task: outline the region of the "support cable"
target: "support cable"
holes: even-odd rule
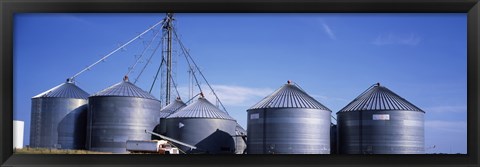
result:
[[[184,54],[183,54],[186,60],[190,70],[193,71],[192,64],[191,65],[190,61],[185,53],[186,52],[183,48],[182,46],[182,50]],[[196,84],[197,82],[198,89],[199,87],[200,92],[204,92],[203,91],[201,87],[197,77],[196,77],[195,73],[191,73],[193,74],[193,79],[194,77]],[[180,44],[180,41],[178,39],[177,37],[177,39]]]
[[[134,84],[138,81],[140,77],[146,68],[147,66],[150,62],[152,58],[155,54],[162,44],[163,42],[163,37],[162,39],[154,50],[151,55],[147,61],[147,62],[140,72],[136,78],[134,82]]]
[[[190,58],[192,62],[198,71],[199,73],[202,77],[212,92],[213,93],[220,104],[225,112],[228,114],[228,112],[225,108],[223,104],[218,97],[214,90],[208,82],[203,74],[193,59],[190,55],[189,53],[183,44],[180,40],[176,32],[175,28],[171,29],[173,30],[174,35],[181,47],[183,52],[185,53],[185,58],[186,56],[188,62],[188,58]],[[196,77],[195,78],[196,80]],[[198,82],[197,83],[198,85]],[[199,86],[200,88],[200,85]]]
[[[161,70],[163,63],[165,61],[162,56],[162,60],[160,65],[157,71],[154,79],[150,89],[149,92],[150,93],[151,93],[154,86],[157,80],[159,74]]]
[[[171,73],[169,74],[174,87],[178,97],[180,97],[179,90],[178,92],[177,86],[173,78]],[[162,58],[162,61],[164,61],[166,60]],[[165,61],[164,63],[166,63]]]
[[[197,94],[188,100],[186,103],[187,104],[198,96],[202,94],[200,93]]]
[[[143,35],[151,30],[160,24],[162,24],[162,27],[165,23],[165,20],[162,20],[149,28],[140,34],[133,38],[129,41],[122,45],[105,56],[99,60],[82,70],[71,77],[70,76],[69,80],[72,81],[78,76],[84,72],[88,70],[99,63],[103,61],[115,53],[131,43],[142,36]]]
[[[162,57],[162,60],[160,65],[158,69],[153,82],[151,87],[149,91],[150,94],[154,86],[155,82],[156,81],[161,68],[164,63],[166,63],[166,59],[165,61],[164,57]],[[177,85],[173,79],[172,80],[172,82],[173,84],[178,97],[180,97],[180,94],[178,90]],[[172,79],[173,77],[171,76]]]
[[[159,32],[155,33],[153,37],[149,42],[140,55],[140,56],[135,62],[132,67],[130,67],[128,71],[125,75],[125,76],[129,76],[129,75],[133,70],[145,54],[146,52],[151,46],[153,42],[161,31],[157,31]],[[149,58],[145,66],[145,68],[148,63],[153,55],[153,52],[151,57],[150,55],[150,59]],[[138,80],[138,77],[137,78]]]
[[[200,93],[196,94],[194,97],[190,98],[187,102],[184,103],[187,104],[188,104],[188,102],[192,101],[194,98],[202,94]],[[177,110],[173,111],[166,116],[164,117],[166,118],[173,114],[174,113],[179,109],[181,108],[177,108]]]

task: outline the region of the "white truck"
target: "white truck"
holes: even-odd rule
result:
[[[132,153],[143,153],[162,154],[179,154],[179,152],[178,148],[175,148],[165,140],[127,140],[126,143],[126,150]]]

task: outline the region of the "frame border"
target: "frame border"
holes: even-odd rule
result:
[[[479,49],[480,33],[480,6],[478,0],[340,0],[235,0],[228,1],[222,0],[142,0],[138,1],[130,0],[0,0],[1,36],[0,87],[0,166],[31,166],[35,165],[46,166],[72,166],[77,165],[100,166],[110,165],[119,166],[152,166],[156,165],[195,166],[243,166],[247,165],[262,166],[338,166],[360,166],[385,165],[400,166],[404,165],[425,166],[436,165],[459,166],[479,166],[479,109],[480,103],[478,97],[480,93],[478,88],[480,57]],[[183,13],[187,12],[198,13],[240,13],[244,12],[265,13],[403,13],[467,13],[467,102],[467,127],[468,131],[467,138],[468,151],[466,155],[372,155],[249,155],[180,155],[172,156],[138,155],[39,155],[13,154],[12,148],[13,100],[13,30],[15,13],[64,13],[161,13],[168,12]]]

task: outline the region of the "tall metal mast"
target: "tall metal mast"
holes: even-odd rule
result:
[[[167,15],[165,19],[165,23],[163,27],[164,32],[166,32],[167,40],[167,45],[165,49],[166,51],[166,92],[165,105],[168,105],[170,102],[171,85],[172,77],[171,79],[172,73],[171,75],[172,69],[172,39],[173,13],[167,13]]]

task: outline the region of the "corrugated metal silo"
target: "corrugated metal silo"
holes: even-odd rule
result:
[[[339,153],[344,154],[424,154],[424,114],[425,112],[406,100],[385,87],[377,83],[365,91],[337,113],[338,129],[338,137]]]
[[[160,118],[165,118],[175,112],[178,111],[186,106],[188,106],[179,98],[175,98],[177,99],[160,110]]]
[[[331,125],[330,136],[330,142],[331,154],[336,154],[338,153],[337,149],[338,151],[337,144],[337,125],[333,124]]]
[[[181,109],[185,107],[186,105],[178,96],[177,99],[173,102],[169,104],[160,110],[160,118],[159,122],[161,122],[155,127],[154,132],[160,134],[165,135],[166,131],[166,117]],[[153,135],[152,136],[152,140],[157,140],[161,139],[160,137]]]
[[[159,123],[159,115],[161,103],[153,96],[128,81],[126,77],[124,80],[89,97],[88,112],[87,137],[87,149],[97,151],[119,153],[127,153],[126,148],[126,140],[150,140],[152,135],[145,133],[145,130],[153,131],[154,127]]]
[[[247,144],[246,142],[247,138],[247,134],[246,130],[243,129],[237,122],[237,125],[235,131],[236,132],[235,137],[235,153],[238,154],[245,154],[246,152]]]
[[[213,154],[226,153],[234,153],[235,149],[235,143],[233,137],[235,134],[236,121],[226,113],[222,111],[208,101],[204,97],[200,97],[198,100],[171,115],[166,119],[167,129],[166,136],[186,143],[198,147],[197,151]],[[190,152],[188,148],[183,146],[179,146],[183,151]]]
[[[32,97],[32,107],[30,131],[30,147],[54,148],[71,149],[83,149],[85,146],[85,135],[86,119],[85,115],[87,111],[87,99],[89,94],[84,91],[68,80],[65,82],[47,91]]]
[[[331,111],[326,107],[307,94],[307,93],[293,85],[289,82],[271,94],[249,109],[247,110],[248,114],[247,133],[248,138],[247,143],[247,150],[248,154],[330,154],[330,137]]]

